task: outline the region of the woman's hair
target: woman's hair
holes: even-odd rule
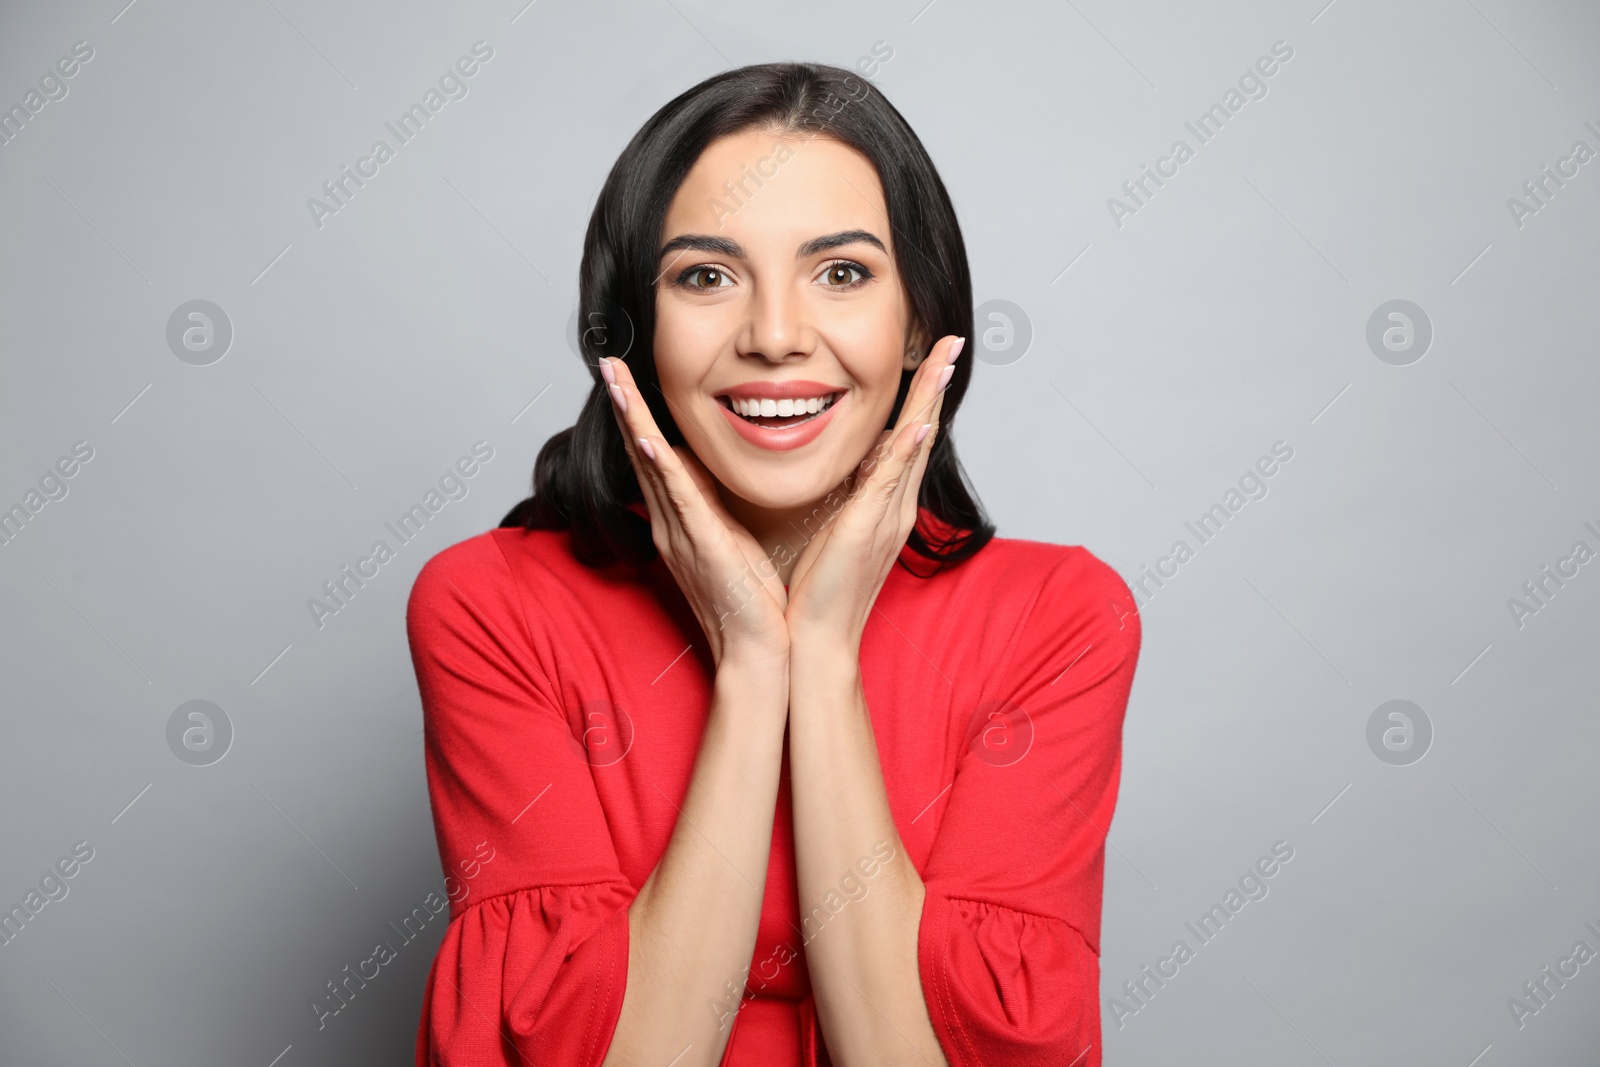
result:
[[[641,566],[655,555],[649,520],[627,506],[644,500],[616,423],[597,361],[606,356],[626,357],[641,393],[669,445],[686,443],[661,394],[652,345],[661,231],[666,210],[702,151],[717,139],[754,128],[831,138],[859,152],[874,164],[882,185],[896,263],[925,343],[949,335],[971,337],[973,322],[968,261],[954,209],[930,158],[903,116],[871,84],[840,68],[816,64],[776,63],[748,66],[709,77],[663,106],[637,132],[615,162],[599,195],[586,232],[580,274],[578,341],[595,383],[575,424],[551,437],[538,454],[533,475],[534,494],[510,509],[500,526],[572,531],[572,551],[587,566],[603,567],[619,561]],[[941,409],[941,423],[921,481],[918,503],[940,521],[933,529],[920,522],[907,539],[911,550],[934,564],[928,573],[973,556],[996,532],[966,485],[950,431],[971,375],[973,359],[958,360]],[[896,424],[913,374],[904,370],[886,429]]]

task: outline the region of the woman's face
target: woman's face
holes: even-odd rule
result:
[[[881,183],[870,161],[832,138],[751,130],[715,141],[704,151],[675,195],[664,219],[656,294],[654,346],[657,374],[670,412],[697,457],[727,491],[759,508],[783,510],[812,505],[838,486],[876,443],[893,406],[903,371],[917,366],[907,349],[913,332],[911,307],[896,265]]]

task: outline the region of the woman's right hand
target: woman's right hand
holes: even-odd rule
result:
[[[788,631],[785,619],[786,592],[769,557],[752,535],[729,513],[719,497],[713,478],[689,447],[668,447],[624,360],[606,357],[598,364],[613,402],[612,407],[650,514],[653,541],[706,632],[715,665],[729,654],[787,662]]]

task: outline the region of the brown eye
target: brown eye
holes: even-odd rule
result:
[[[838,262],[827,267],[823,273],[822,280],[826,287],[844,288],[852,286],[870,276],[864,268],[857,264],[845,262]]]
[[[678,276],[678,284],[694,290],[723,290],[732,284],[725,273],[715,267],[691,267]],[[706,285],[700,284],[707,281]]]

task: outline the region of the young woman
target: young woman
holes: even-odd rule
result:
[[[577,422],[540,451],[532,495],[493,529],[439,552],[416,578],[407,624],[425,715],[428,780],[441,855],[452,886],[450,922],[428,981],[416,1055],[419,1065],[1098,1065],[1098,942],[1104,848],[1119,780],[1121,726],[1141,640],[1133,598],[1116,573],[1083,548],[999,538],[964,486],[949,430],[974,364],[959,358],[972,324],[969,271],[953,207],[922,144],[875,88],[834,67],[774,63],[717,74],[668,103],[631,139],[602,189],[585,238],[579,299],[595,386]]]

